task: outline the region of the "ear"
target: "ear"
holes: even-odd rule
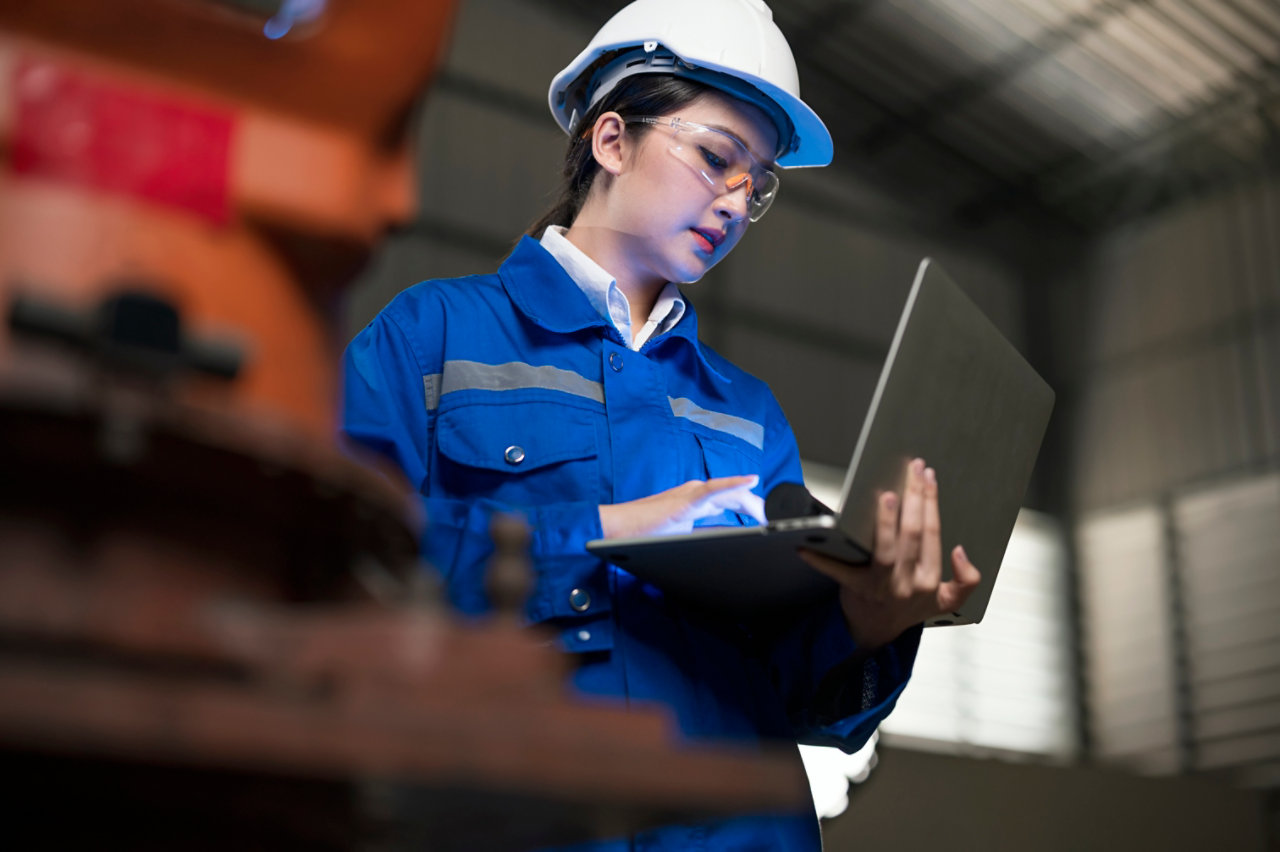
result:
[[[604,171],[615,176],[622,171],[626,150],[626,142],[625,123],[618,113],[610,111],[602,114],[595,122],[592,133],[592,147],[593,157]]]

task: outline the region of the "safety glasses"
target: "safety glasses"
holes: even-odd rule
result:
[[[726,132],[678,118],[640,116],[624,119],[629,122],[635,122],[673,129],[668,144],[668,151],[699,174],[718,195],[745,189],[750,221],[757,221],[764,215],[776,196],[779,184],[777,175],[761,163],[738,138]]]

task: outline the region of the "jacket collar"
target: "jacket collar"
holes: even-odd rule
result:
[[[600,326],[615,337],[617,333],[612,324],[598,313],[576,283],[554,258],[535,240],[525,235],[499,269],[498,274],[509,297],[519,310],[535,323],[552,332],[569,333]],[[651,341],[645,348],[652,348],[666,344],[673,339],[683,340],[692,347],[705,367],[718,378],[727,382],[731,381],[710,362],[698,338],[696,313],[691,302],[686,297],[686,312],[674,328]]]
[[[613,325],[592,306],[586,296],[560,264],[536,241],[525,235],[499,269],[498,273],[509,297],[519,310],[535,323],[548,330],[560,333],[569,333],[597,326],[611,329]]]

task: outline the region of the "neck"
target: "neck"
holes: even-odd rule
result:
[[[667,281],[637,273],[625,244],[625,240],[616,230],[582,221],[584,217],[580,216],[564,234],[567,239],[615,278],[619,288],[627,298],[630,310],[633,333],[637,331],[647,322],[660,294],[666,285]]]

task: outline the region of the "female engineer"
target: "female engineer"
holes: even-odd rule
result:
[[[805,552],[807,562],[840,583],[839,593],[783,631],[767,635],[683,610],[655,588],[585,552],[587,540],[687,529],[693,525],[762,523],[762,496],[780,482],[802,482],[797,443],[769,388],[698,341],[696,313],[676,285],[696,281],[728,254],[779,192],[779,169],[829,164],[833,141],[819,117],[800,100],[794,57],[763,0],[637,0],[618,12],[550,85],[551,113],[570,136],[560,200],[521,240],[495,274],[423,282],[403,291],[350,343],[345,358],[344,430],[348,437],[392,458],[420,491],[428,520],[423,553],[442,571],[451,601],[465,613],[485,611],[482,570],[493,548],[487,531],[494,511],[516,512],[528,519],[536,582],[526,610],[529,621],[554,628],[565,651],[576,656],[575,687],[586,693],[667,705],[687,738],[802,741],[858,749],[889,712],[910,675],[923,620],[956,608],[980,577],[961,549],[941,553],[936,478],[920,459],[911,464],[904,492],[881,497],[872,564],[853,566]],[[597,848],[819,850],[822,844],[813,811],[803,814],[744,817],[706,825],[670,827]],[[951,559],[955,580],[941,582],[942,559]]]

